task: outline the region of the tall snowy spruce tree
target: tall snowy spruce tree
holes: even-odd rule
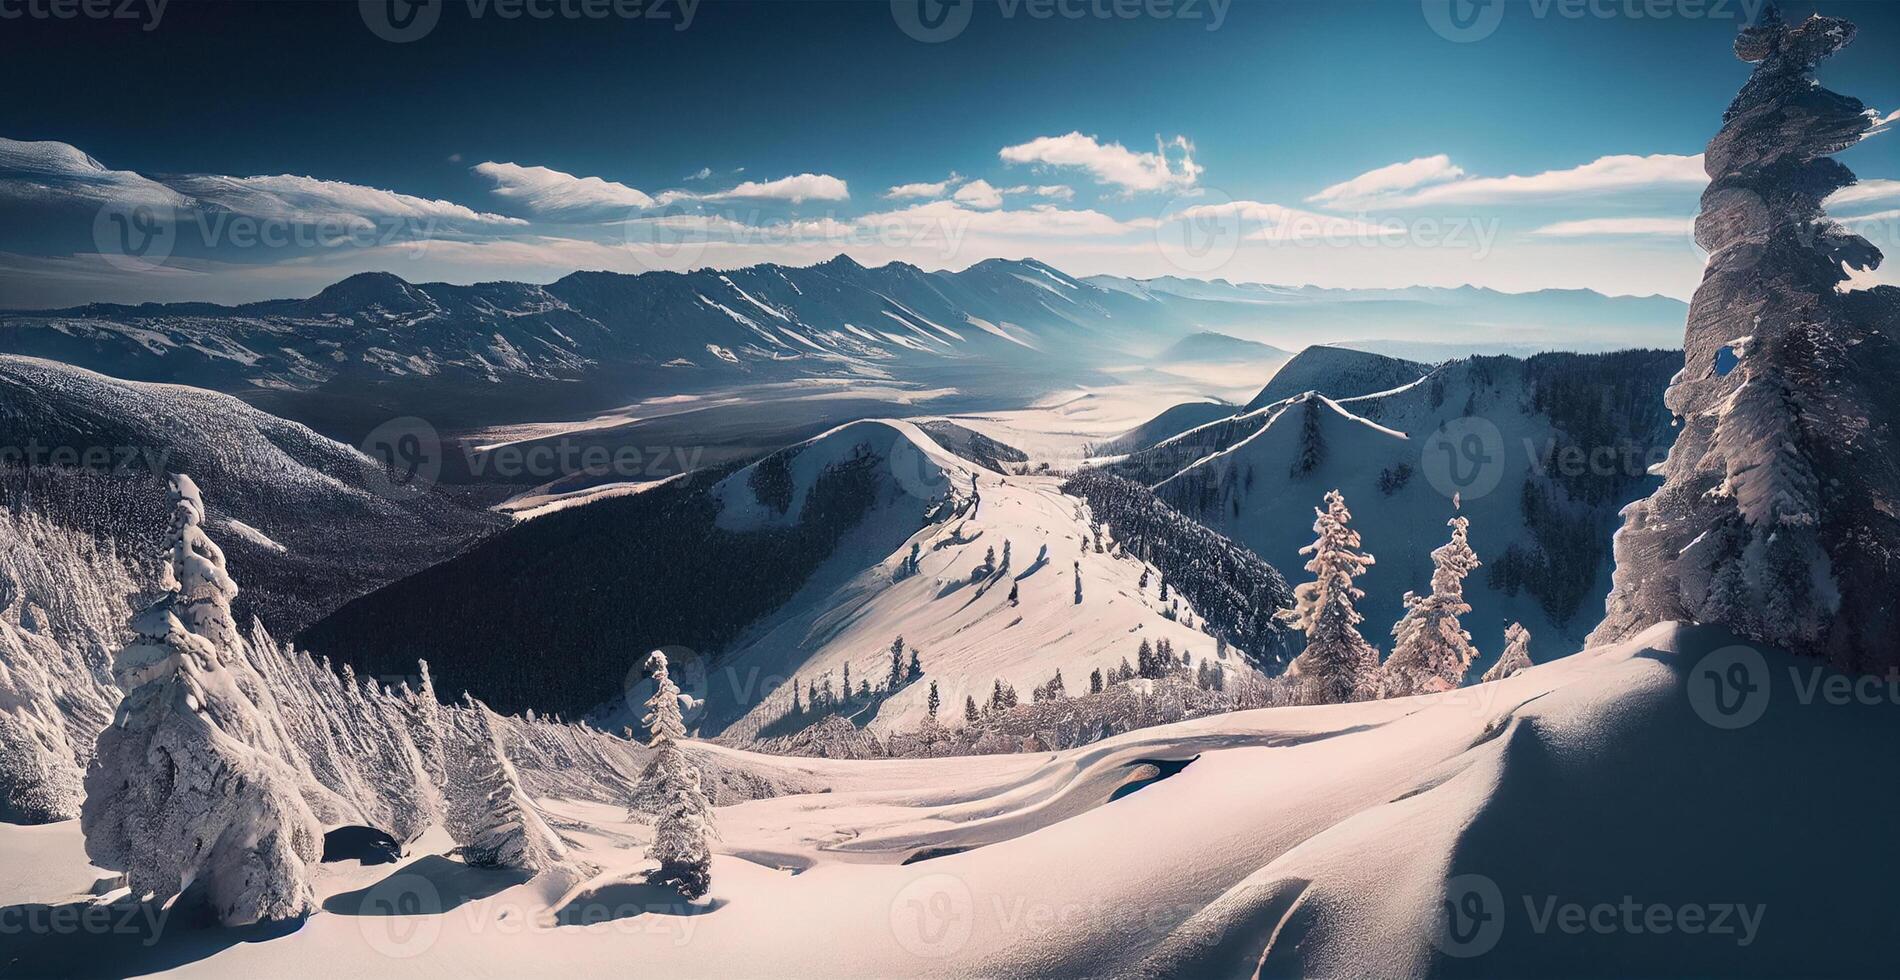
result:
[[[1895,444],[1900,400],[1900,288],[1851,289],[1850,270],[1873,270],[1883,258],[1877,248],[1824,215],[1822,202],[1856,178],[1830,155],[1859,142],[1878,126],[1877,113],[1814,82],[1815,67],[1854,38],[1853,24],[1821,15],[1790,27],[1772,6],[1735,41],[1736,55],[1756,66],[1704,154],[1710,184],[1702,197],[1695,238],[1710,255],[1688,318],[1684,368],[1666,395],[1681,431],[1663,468],[1664,484],[1651,497],[1630,506],[1616,542],[1616,574],[1605,621],[1591,637],[1593,644],[1622,639],[1657,621],[1716,622],[1758,642],[1828,659],[1845,670],[1876,671],[1900,665],[1900,606],[1892,598],[1900,570],[1900,447]]]
[[[1497,663],[1484,674],[1482,680],[1488,682],[1499,680],[1512,676],[1532,666],[1528,653],[1530,638],[1530,632],[1519,623],[1512,623],[1506,630],[1505,637],[1507,646]]]
[[[461,735],[446,765],[447,773],[445,826],[469,866],[512,869],[536,873],[550,869],[566,857],[566,847],[548,825],[525,790],[496,733],[490,708],[469,695],[461,714]]]
[[[203,533],[205,506],[195,482],[183,474],[171,478],[173,513],[161,597],[132,621],[135,640],[114,657],[114,677],[125,695],[112,724],[99,734],[95,761],[87,775],[81,821],[88,858],[99,867],[125,872],[132,894],[166,901],[188,889],[225,926],[304,917],[317,909],[307,870],[320,859],[322,831],[300,792],[300,777],[285,760],[289,750],[259,702],[263,685],[241,652],[229,605],[237,593],[220,549]]]
[[[699,769],[691,765],[679,743],[687,734],[680,710],[679,690],[670,678],[666,656],[658,650],[650,654],[646,666],[655,681],[656,691],[647,703],[648,713],[644,719],[656,757],[647,775],[658,783],[661,799],[654,825],[655,835],[646,855],[660,865],[647,876],[650,882],[675,888],[687,899],[698,899],[710,888],[711,841],[715,835],[712,807],[702,788]]]
[[[1290,663],[1287,673],[1303,682],[1302,697],[1311,702],[1337,703],[1375,695],[1379,668],[1378,653],[1356,629],[1363,618],[1353,606],[1364,594],[1352,581],[1374,563],[1374,557],[1360,551],[1360,535],[1349,526],[1351,517],[1341,493],[1335,489],[1326,495],[1326,510],[1316,510],[1316,541],[1300,552],[1312,556],[1305,567],[1316,579],[1295,589],[1295,605],[1277,614],[1284,622],[1307,635],[1307,647]]]
[[[1393,629],[1395,646],[1384,667],[1382,697],[1398,697],[1449,690],[1460,686],[1476,653],[1469,633],[1463,629],[1459,618],[1472,609],[1463,599],[1463,581],[1481,563],[1467,542],[1469,519],[1461,516],[1448,521],[1453,531],[1451,540],[1431,554],[1435,566],[1428,595],[1405,594],[1406,612]]]

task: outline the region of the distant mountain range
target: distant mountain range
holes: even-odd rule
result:
[[[129,380],[176,382],[231,392],[341,390],[365,383],[560,382],[607,377],[637,380],[642,391],[784,377],[903,378],[924,369],[964,368],[968,384],[1031,372],[1067,381],[1113,357],[1150,356],[1180,341],[1176,354],[1220,355],[1249,340],[1297,349],[1326,340],[1354,339],[1461,344],[1514,343],[1574,349],[1673,345],[1681,338],[1684,304],[1662,297],[1610,297],[1585,290],[1508,294],[1482,289],[1346,290],[1245,285],[1182,279],[1074,278],[1036,260],[987,260],[959,272],[929,272],[901,262],[869,269],[843,256],[803,269],[770,264],[729,271],[572,274],[554,283],[413,284],[386,273],[356,274],[310,297],[228,306],[205,304],[94,305],[57,311],[0,313],[0,351],[58,360]],[[1192,340],[1211,329],[1231,336]]]

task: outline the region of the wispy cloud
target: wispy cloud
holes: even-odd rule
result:
[[[1458,179],[1465,175],[1465,170],[1451,163],[1449,155],[1439,154],[1374,169],[1351,179],[1330,186],[1307,198],[1307,202],[1325,206],[1353,208],[1386,195]]]
[[[850,199],[847,182],[834,176],[820,174],[804,173],[768,181],[746,181],[727,191],[704,195],[702,199],[714,201],[741,200],[781,200],[799,204],[809,200],[822,201],[842,201]]]
[[[1827,208],[1841,208],[1874,202],[1900,198],[1900,180],[1886,179],[1867,179],[1842,189],[1831,195],[1824,203]]]
[[[495,182],[493,193],[539,214],[558,215],[589,211],[621,211],[654,207],[655,201],[651,196],[633,187],[595,177],[581,177],[542,166],[522,166],[514,163],[484,162],[473,167],[472,171]]]
[[[1333,186],[1314,196],[1333,209],[1400,208],[1447,204],[1496,204],[1546,200],[1558,197],[1658,188],[1694,188],[1707,184],[1702,155],[1607,155],[1580,166],[1531,174],[1494,177],[1470,177],[1444,157],[1423,158],[1374,170]],[[1430,178],[1407,186],[1404,181],[1419,178]],[[1356,186],[1365,192],[1352,193]]]
[[[946,179],[933,182],[915,182],[891,186],[883,196],[889,199],[931,199],[943,197],[951,189],[964,182],[965,178],[953,172]]]
[[[711,177],[713,171],[708,167],[704,167],[682,179],[685,181],[694,181],[705,180]]]
[[[1543,237],[1574,238],[1595,237],[1674,237],[1687,238],[1694,233],[1695,218],[1644,217],[1587,219],[1559,222],[1534,229],[1530,234]]]
[[[1047,136],[1001,149],[998,154],[1004,162],[1014,164],[1037,164],[1055,168],[1079,168],[1090,174],[1098,183],[1119,188],[1126,192],[1178,191],[1193,187],[1204,169],[1194,162],[1194,146],[1182,135],[1165,142],[1157,136],[1155,153],[1135,152],[1118,143],[1103,143],[1096,138],[1076,131],[1062,136]]]
[[[28,142],[0,139],[0,200],[36,205],[76,204],[91,207],[162,207],[178,210],[217,210],[261,220],[305,224],[368,224],[387,219],[522,226],[523,220],[479,211],[448,201],[425,198],[358,184],[296,175],[236,176],[200,174],[154,178],[127,171],[112,170],[73,146],[55,141]]]

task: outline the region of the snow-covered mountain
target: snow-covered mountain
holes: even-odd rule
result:
[[[637,649],[686,648],[701,653],[679,672],[689,692],[705,702],[700,731],[742,740],[779,733],[792,702],[792,681],[842,690],[848,663],[853,687],[867,681],[872,692],[845,711],[854,723],[881,733],[917,727],[934,681],[948,718],[970,696],[986,702],[997,682],[1026,694],[1062,672],[1067,688],[1085,690],[1090,672],[1134,661],[1143,639],[1222,662],[1237,675],[1257,675],[1255,651],[1222,647],[1211,632],[1232,633],[1236,602],[1257,602],[1254,619],[1264,623],[1285,598],[1283,583],[1238,594],[1211,624],[1184,583],[1163,600],[1163,568],[1120,553],[1115,529],[1093,511],[1054,477],[1000,471],[995,448],[975,453],[947,422],[876,421],[854,422],[740,468],[555,513],[509,530],[456,559],[353,603],[305,633],[308,645],[373,673],[420,654],[436,665],[445,688],[468,688],[499,705],[564,709],[640,702],[617,684]],[[900,637],[919,656],[923,676],[888,687],[893,644]],[[510,636],[511,657],[497,663],[483,637]],[[638,719],[610,709],[594,719],[613,731]]]
[[[554,283],[414,284],[384,272],[354,275],[307,299],[270,301],[229,307],[195,304],[95,306],[53,312],[0,314],[0,350],[52,358],[132,379],[184,382],[233,392],[253,388],[310,388],[333,382],[449,378],[501,381],[573,379],[637,366],[686,375],[675,383],[693,383],[696,372],[735,377],[827,374],[879,378],[895,364],[916,360],[1077,358],[1079,352],[1129,342],[1153,322],[1128,318],[1138,302],[1089,286],[1036,261],[985,261],[959,273],[929,272],[899,262],[870,270],[843,256],[808,268],[764,265],[725,272],[618,274],[579,271]]]
[[[1312,346],[1304,349],[1278,370],[1256,396],[1244,406],[1243,411],[1253,411],[1308,391],[1315,391],[1332,398],[1350,398],[1391,390],[1417,380],[1431,370],[1429,365],[1341,347]]]
[[[1668,297],[1607,296],[1588,290],[1543,290],[1521,294],[1468,286],[1452,288],[1343,289],[1283,286],[1171,277],[1144,279],[1092,275],[1085,283],[1140,299],[1154,315],[1290,349],[1316,343],[1376,341],[1446,344],[1442,357],[1467,356],[1506,346],[1549,350],[1598,351],[1642,347],[1666,347],[1678,344],[1685,303]]]
[[[1671,299],[1610,297],[1588,292],[1512,295],[1483,290],[1317,290],[1172,280],[1076,279],[1035,260],[986,260],[959,272],[927,271],[900,262],[870,269],[842,256],[808,268],[762,265],[727,271],[616,273],[578,272],[553,283],[414,284],[387,273],[356,274],[310,297],[225,307],[208,304],[97,305],[58,311],[0,313],[0,351],[49,358],[132,380],[178,382],[232,392],[342,390],[393,382],[427,390],[468,381],[533,384],[580,378],[636,380],[645,392],[737,380],[819,376],[864,379],[970,366],[964,382],[975,386],[1032,371],[1067,378],[1114,355],[1151,354],[1192,334],[1219,327],[1249,341],[1301,344],[1341,338],[1469,339],[1496,325],[1526,340],[1552,336],[1563,344],[1613,323],[1617,331],[1589,335],[1608,343],[1676,333],[1682,306]]]
[[[1153,483],[1162,499],[1251,549],[1299,582],[1300,550],[1312,541],[1313,512],[1328,490],[1342,490],[1375,566],[1359,580],[1367,639],[1387,649],[1407,591],[1424,591],[1432,568],[1429,553],[1448,539],[1447,520],[1460,514],[1471,518],[1471,543],[1485,565],[1465,586],[1473,611],[1463,618],[1487,664],[1502,650],[1504,625],[1519,620],[1547,645],[1573,650],[1596,623],[1596,603],[1608,592],[1609,536],[1617,510],[1646,489],[1646,471],[1674,437],[1659,397],[1675,367],[1675,356],[1659,351],[1603,355],[1544,355],[1525,361],[1500,356],[1453,362],[1398,390],[1354,398],[1302,394],[1177,437],[1181,452],[1168,456],[1169,442],[1113,469]],[[1157,477],[1155,467],[1191,457],[1176,473]]]

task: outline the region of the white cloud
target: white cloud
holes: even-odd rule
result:
[[[1194,186],[1203,169],[1193,161],[1193,145],[1183,136],[1165,142],[1158,138],[1155,153],[1134,152],[1118,143],[1103,144],[1096,138],[1075,131],[1062,136],[1046,136],[999,150],[1000,159],[1013,164],[1038,164],[1054,167],[1076,167],[1085,170],[1099,183],[1117,187],[1127,192],[1182,190]],[[1177,152],[1178,160],[1169,160],[1170,151]]]
[[[986,181],[979,178],[958,189],[953,196],[953,200],[980,209],[996,209],[1003,205],[1003,192]]]
[[[0,199],[39,204],[76,202],[96,207],[109,201],[128,208],[143,205],[157,207],[183,207],[189,202],[171,188],[133,172],[111,170],[74,146],[54,141],[26,142],[0,138]]]
[[[366,186],[294,175],[243,177],[196,175],[169,179],[170,186],[196,200],[260,219],[298,223],[354,223],[386,218],[513,225],[526,225],[524,220],[474,210],[448,201],[427,199]]]
[[[1154,228],[1154,219],[1137,219],[1124,222],[1094,210],[1068,210],[1049,205],[1034,205],[1028,208],[1008,210],[974,210],[955,201],[945,200],[926,203],[894,211],[869,214],[856,220],[860,227],[878,232],[901,231],[950,230],[956,234],[973,233],[1017,237],[1114,236]]]
[[[485,162],[475,166],[472,171],[495,182],[494,194],[518,203],[539,214],[568,214],[587,211],[645,209],[655,206],[654,199],[638,189],[597,177],[580,177],[543,166],[523,166],[513,163]]]
[[[1332,185],[1307,198],[1307,202],[1332,207],[1355,208],[1362,202],[1397,192],[1458,179],[1465,175],[1463,169],[1452,164],[1447,154],[1440,154],[1380,167],[1343,182]]]
[[[60,142],[24,142],[0,139],[0,199],[36,205],[62,204],[165,207],[177,210],[217,209],[265,221],[366,225],[381,219],[419,220],[502,225],[523,225],[521,220],[474,210],[453,202],[423,198],[356,184],[294,175],[254,176],[190,175],[153,179],[128,171],[110,170],[77,148]]]
[[[850,199],[846,181],[828,175],[805,173],[768,181],[746,181],[727,191],[706,195],[703,199],[718,201],[740,199],[761,199],[782,200],[797,204],[810,200],[823,201],[842,201]]]
[[[1064,185],[1041,185],[1034,188],[1034,192],[1039,196],[1046,198],[1066,201],[1073,200],[1075,193],[1071,187]]]
[[[945,180],[933,182],[916,182],[893,186],[883,195],[889,199],[909,199],[924,198],[928,199],[942,197],[952,188],[964,182],[965,178],[953,172]]]
[[[1640,217],[1636,218],[1608,218],[1565,221],[1543,226],[1532,231],[1531,235],[1561,238],[1651,236],[1676,237],[1687,238],[1693,234],[1695,218]]]
[[[1542,200],[1561,196],[1659,188],[1692,188],[1707,185],[1702,156],[1656,154],[1606,156],[1576,167],[1533,174],[1496,177],[1461,177],[1352,198],[1343,194],[1326,202],[1329,207],[1359,209],[1374,207],[1399,208],[1446,204],[1495,204]],[[1400,179],[1391,166],[1372,171],[1321,192],[1321,197],[1336,188],[1349,187],[1360,181],[1389,182]],[[1404,169],[1420,161],[1393,166]],[[1418,168],[1429,173],[1430,166]]]
[[[1824,201],[1824,207],[1830,208],[1843,207],[1900,197],[1900,180],[1884,179],[1867,179],[1837,191]]]
[[[710,167],[702,167],[697,171],[685,177],[684,181],[695,181],[708,179],[712,174]]]

